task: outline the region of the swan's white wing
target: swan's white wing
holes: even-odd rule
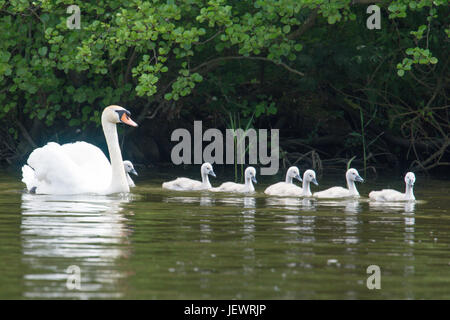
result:
[[[66,194],[77,193],[84,180],[81,172],[78,167],[67,155],[57,143],[52,142],[40,148],[35,149],[30,155],[27,162],[30,167],[34,170],[34,177],[36,185],[31,187],[36,187],[36,193]],[[23,168],[24,176],[23,178],[28,180],[30,173],[28,169]]]
[[[302,192],[301,188],[291,183],[281,182],[274,184],[266,188],[265,193],[265,194],[275,196],[301,196]]]
[[[89,190],[94,190],[91,192],[99,192],[105,190],[110,185],[112,176],[112,168],[110,163],[101,149],[87,142],[79,141],[81,142],[70,143],[62,145],[61,148],[72,161],[79,167],[87,181],[86,182],[89,186]]]
[[[210,189],[210,191],[217,192],[225,192],[244,193],[253,192],[255,188],[249,188],[251,187],[244,185],[246,184],[240,184],[232,182],[224,182],[226,183],[222,183],[219,187]]]
[[[388,201],[386,202],[393,201],[401,201],[405,200],[405,194],[395,190],[391,189],[384,189],[380,191],[373,191],[369,193],[369,197],[371,200],[378,201]]]
[[[162,185],[163,188],[171,190],[180,191],[199,190],[204,189],[204,185],[199,181],[194,180],[187,178],[178,178],[176,179],[168,182],[164,182]]]
[[[243,185],[232,182],[224,182],[226,183],[222,183],[219,187],[213,188],[212,187],[211,191],[216,192],[239,192],[241,189]]]
[[[338,198],[349,197],[351,192],[347,189],[342,187],[331,187],[331,188],[321,191],[313,193],[313,197],[322,198]]]
[[[79,142],[62,145],[52,142],[46,145],[33,151],[28,158],[28,164],[34,171],[34,186],[29,187],[26,181],[28,190],[36,186],[36,193],[59,194],[96,193],[106,189],[110,183],[111,177],[111,166],[101,150],[93,145],[83,142]],[[30,170],[23,168],[23,180],[30,181]]]
[[[103,181],[111,179],[111,167],[110,163],[101,149],[87,142],[80,141],[73,143],[68,143],[61,146],[62,149],[73,162],[80,167],[80,169],[95,177],[96,180],[101,180]]]

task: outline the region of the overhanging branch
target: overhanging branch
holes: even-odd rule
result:
[[[234,60],[245,60],[243,59],[252,60],[266,61],[271,62],[284,68],[290,72],[294,73],[298,75],[302,76],[306,75],[304,73],[293,68],[282,62],[279,62],[263,57],[241,56],[228,56],[224,57],[221,57],[213,59],[210,60],[202,63],[194,68],[191,69],[190,72],[196,72],[203,68],[210,67],[214,66],[223,61]]]

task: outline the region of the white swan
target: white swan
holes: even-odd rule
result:
[[[302,188],[300,188],[300,192],[299,196],[302,197],[311,197],[312,193],[310,189],[310,184],[311,182],[318,186],[318,183],[316,179],[316,174],[314,170],[309,169],[309,170],[304,171]]]
[[[359,197],[359,193],[356,188],[355,181],[360,182],[364,182],[363,178],[360,177],[358,171],[353,168],[347,170],[346,174],[347,188],[339,187],[332,187],[328,189],[319,192],[315,192],[312,197],[323,198],[340,198],[355,197]]]
[[[370,200],[378,201],[382,202],[403,201],[414,201],[415,197],[413,193],[413,188],[415,181],[415,174],[412,172],[408,172],[405,176],[404,180],[406,185],[406,190],[404,194],[400,192],[392,189],[384,189],[380,191],[373,191],[369,193]]]
[[[209,191],[218,192],[226,192],[247,193],[251,193],[255,191],[255,189],[252,183],[252,181],[257,184],[256,177],[256,169],[253,167],[247,167],[244,173],[245,177],[245,182],[244,184],[240,184],[232,182],[228,182],[222,183],[219,187],[213,188]]]
[[[75,194],[92,193],[105,195],[114,193],[129,192],[129,186],[127,182],[126,174],[120,149],[116,127],[116,123],[124,123],[134,127],[138,126],[130,117],[130,112],[120,106],[112,105],[104,109],[101,117],[101,121],[109,152],[111,164],[99,148],[86,142],[78,142],[61,145],[51,142],[44,146],[36,149],[30,154],[26,164],[22,168],[23,176],[22,180],[26,185],[29,192],[40,194]]]
[[[286,174],[285,181],[279,182],[269,186],[265,189],[264,193],[268,195],[275,196],[294,196],[298,193],[300,188],[293,183],[293,179],[297,179],[302,182],[302,180],[299,174],[299,170],[296,166],[292,166],[287,170]]]
[[[127,160],[123,161],[127,179],[128,185],[131,187],[135,187],[135,184],[131,177],[130,178],[130,173],[135,175],[138,176],[138,174],[133,165],[131,161]]]
[[[180,191],[208,190],[212,188],[211,184],[210,184],[208,175],[216,177],[215,173],[214,173],[212,165],[206,161],[201,167],[201,172],[202,182],[198,181],[187,178],[182,177],[162,184],[162,188],[171,190]]]

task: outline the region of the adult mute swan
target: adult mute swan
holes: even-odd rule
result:
[[[339,187],[332,187],[328,189],[319,192],[315,192],[312,197],[323,198],[340,198],[355,197],[359,197],[359,193],[356,188],[355,181],[360,182],[364,182],[363,178],[360,177],[358,171],[353,168],[347,170],[346,174],[347,188]]]
[[[232,182],[227,182],[223,183],[218,187],[210,189],[210,191],[217,192],[226,192],[247,193],[251,193],[255,191],[255,189],[252,183],[252,182],[257,183],[256,178],[256,169],[253,167],[247,167],[244,173],[245,177],[245,182],[244,184],[240,184]]]
[[[133,165],[131,161],[127,160],[123,161],[123,162],[126,174],[126,176],[129,187],[135,187],[135,184],[133,180],[132,179],[131,180],[130,173],[135,175],[138,176],[138,174]]]
[[[415,181],[415,174],[412,172],[408,172],[405,176],[404,180],[406,185],[406,190],[404,194],[400,192],[392,189],[384,189],[380,191],[370,191],[369,196],[370,200],[386,202],[397,201],[414,201],[415,197],[413,193],[413,188]]]
[[[198,181],[187,178],[182,177],[162,184],[162,188],[171,190],[180,191],[208,190],[212,188],[211,184],[210,184],[208,175],[216,177],[215,173],[214,173],[212,165],[206,161],[201,167],[201,172],[202,182]]]
[[[268,195],[275,196],[294,196],[298,193],[300,188],[293,183],[293,179],[298,179],[296,180],[302,181],[300,176],[298,167],[292,166],[287,170],[286,174],[285,181],[279,182],[269,186],[265,189],[264,193]]]
[[[111,164],[102,151],[94,145],[84,142],[78,142],[61,145],[51,142],[44,146],[36,149],[30,154],[26,165],[22,166],[23,181],[30,193],[45,194],[74,194],[93,193],[103,195],[130,191],[126,176],[117,133],[116,124],[121,122],[137,128],[137,124],[130,118],[130,112],[119,106],[113,105],[105,108],[102,113],[101,120],[103,130],[106,140],[111,161]]]

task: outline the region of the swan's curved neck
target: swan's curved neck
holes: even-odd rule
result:
[[[347,179],[347,183],[348,189],[351,195],[359,195],[359,193],[356,188],[355,181],[351,180],[352,179]]]
[[[252,179],[251,177],[245,177],[245,185],[251,189],[253,188]]]
[[[306,180],[308,179],[303,179],[302,188],[302,194],[306,196],[310,196],[311,195],[310,186],[310,181]]]
[[[202,184],[210,184],[208,174],[205,172],[201,172],[202,180]]]
[[[250,177],[245,177],[245,188],[251,192],[253,192],[255,190],[252,182],[252,178]]]
[[[285,182],[290,184],[293,183],[293,178],[287,174],[286,173],[286,177]]]
[[[135,186],[134,182],[128,173],[126,173],[126,177],[128,185],[133,187]]]
[[[415,198],[413,192],[413,186],[412,186],[408,184],[406,184],[405,198],[408,200],[416,199]]]
[[[129,192],[130,191],[127,180],[124,167],[117,133],[116,124],[110,122],[102,118],[102,125],[107,144],[110,157],[111,164],[112,170],[111,180],[109,188],[107,189],[107,193]]]

